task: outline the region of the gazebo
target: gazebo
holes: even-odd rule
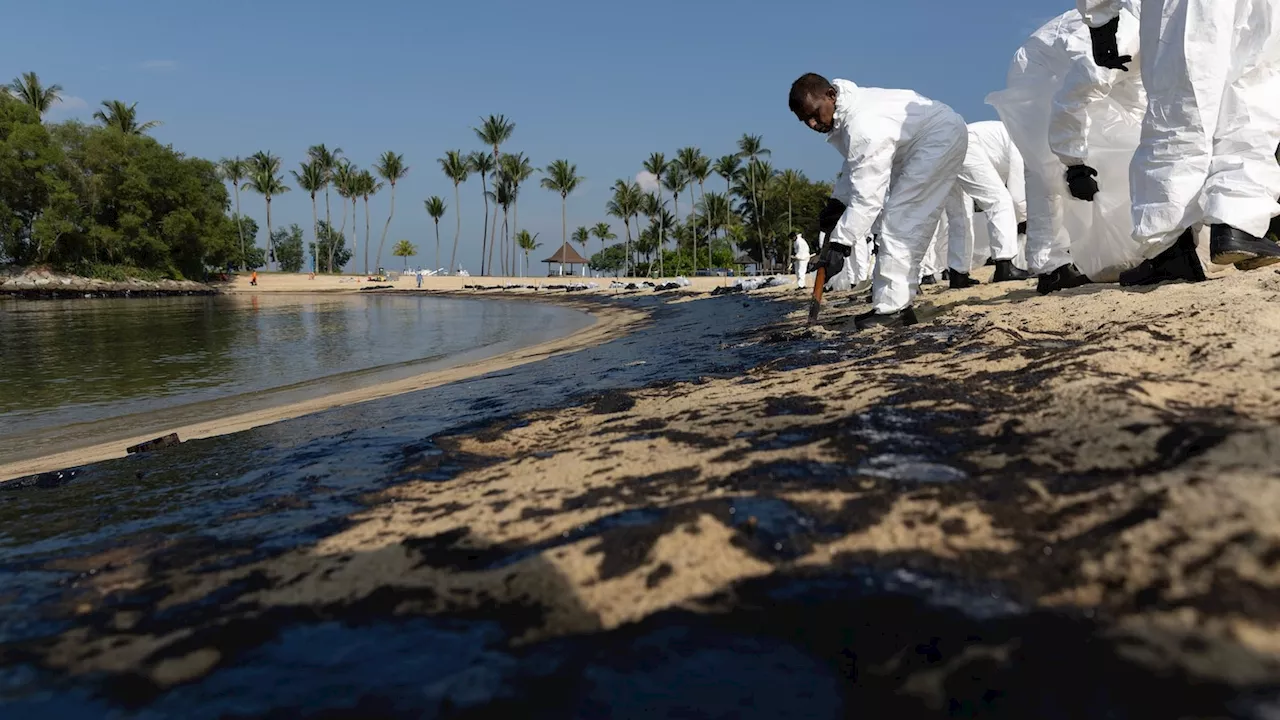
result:
[[[586,265],[589,261],[581,256],[568,242],[565,242],[559,250],[544,262],[548,264],[548,276],[553,276],[551,269],[551,265],[557,263],[560,265],[560,269],[559,276],[564,276],[564,264],[570,265],[570,270],[569,275],[575,275],[573,265]]]

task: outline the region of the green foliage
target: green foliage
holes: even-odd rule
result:
[[[592,270],[602,272],[618,272],[622,270],[626,261],[626,250],[624,244],[613,244],[600,251],[590,257],[588,267]]]
[[[408,240],[401,239],[393,247],[392,255],[396,257],[400,257],[405,259],[405,267],[407,270],[407,258],[417,254],[418,248]]]
[[[158,121],[138,122],[136,109],[138,103],[128,104],[118,100],[111,100],[100,103],[103,109],[95,112],[93,117],[100,122],[107,128],[115,129],[126,135],[140,135],[162,124]]]
[[[335,272],[340,273],[342,269],[352,258],[352,251],[346,247],[344,236],[336,231],[324,219],[318,222],[317,234],[319,242],[310,244],[310,251],[313,261],[313,266],[317,268],[317,272]]]
[[[34,109],[7,96],[0,97],[0,255],[5,261],[21,265],[44,264],[68,271],[78,267],[116,266],[155,270],[167,276],[201,278],[210,255],[237,232],[227,215],[228,193],[214,164],[204,160],[187,158],[147,137],[71,122],[44,126]]]
[[[209,267],[219,270],[236,268],[245,269],[253,269],[265,266],[266,255],[265,250],[256,246],[258,227],[256,221],[248,217],[241,218],[233,213],[228,222],[228,226],[210,238],[206,253],[205,262]],[[240,233],[235,227],[238,221],[243,232],[243,244]],[[242,246],[244,250],[243,256],[241,250]]]
[[[49,110],[61,98],[62,86],[55,84],[47,87],[43,86],[35,72],[25,72],[19,77],[14,79],[7,88],[0,88],[0,93],[7,89],[18,99],[34,109],[41,116]]]
[[[303,247],[303,230],[299,225],[293,224],[287,227],[274,230],[272,234],[272,243],[281,272],[296,273],[302,270],[304,258]]]

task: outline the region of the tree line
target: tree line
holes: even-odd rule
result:
[[[306,263],[302,246],[307,245],[313,270],[336,273],[357,257],[365,273],[380,266],[396,208],[396,188],[411,170],[403,154],[387,150],[367,169],[360,168],[339,149],[314,144],[290,176],[292,184],[312,200],[312,227],[308,244],[297,225],[275,228],[271,201],[292,190],[280,157],[266,150],[212,162],[187,157],[145,134],[160,123],[139,120],[136,104],[103,101],[92,125],[79,122],[43,123],[43,117],[60,99],[60,86],[43,86],[34,73],[25,73],[0,94],[0,260],[18,264],[46,264],[95,275],[113,267],[178,277],[200,277],[210,269],[264,267],[296,272]],[[480,275],[527,273],[531,254],[543,244],[519,223],[519,199],[530,178],[540,173],[539,187],[560,196],[563,244],[574,240],[587,254],[593,238],[601,249],[590,257],[593,269],[624,274],[687,274],[749,262],[769,266],[786,265],[793,230],[816,231],[816,216],[831,188],[794,170],[775,170],[760,136],[743,135],[732,152],[712,160],[695,147],[680,148],[671,158],[655,151],[642,163],[647,188],[630,178],[616,180],[602,214],[623,222],[622,243],[607,221],[569,231],[566,206],[585,180],[571,161],[558,158],[539,170],[523,152],[504,152],[515,132],[515,123],[502,115],[491,115],[472,128],[483,150],[448,150],[436,163],[454,189],[454,237],[444,266],[439,227],[449,208],[443,197],[428,197],[422,206],[434,224],[434,266],[456,273],[462,232],[462,184],[478,177],[481,195]],[[257,245],[257,224],[242,212],[242,189],[260,196],[265,208],[266,248]],[[370,199],[386,189],[391,203],[375,244]],[[395,257],[416,256],[417,246],[403,239],[392,247]],[[717,179],[724,181],[723,193],[706,186]],[[360,235],[360,204],[363,208],[363,244]]]

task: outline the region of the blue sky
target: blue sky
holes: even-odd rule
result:
[[[459,3],[307,0],[224,0],[217,2],[40,0],[8,8],[6,26],[40,31],[10,34],[0,46],[0,76],[6,79],[28,70],[64,87],[67,101],[50,119],[87,118],[104,98],[137,102],[140,119],[164,122],[152,135],[186,153],[211,159],[269,149],[294,170],[311,144],[338,146],[358,165],[369,168],[384,149],[403,153],[412,171],[397,189],[397,207],[382,264],[395,267],[389,246],[404,237],[418,244],[424,264],[434,261],[434,232],[421,203],[428,195],[441,195],[451,207],[440,229],[445,264],[455,228],[453,189],[435,162],[447,149],[481,149],[472,131],[481,116],[501,112],[517,124],[509,150],[525,152],[539,168],[558,158],[568,158],[588,180],[568,201],[568,228],[610,220],[621,238],[622,226],[604,214],[609,188],[617,177],[635,177],[648,153],[693,145],[714,157],[731,152],[742,133],[762,134],[776,167],[796,167],[815,179],[834,176],[839,160],[820,137],[798,124],[784,99],[791,80],[809,70],[869,86],[909,88],[949,104],[972,122],[996,117],[982,99],[1001,87],[1011,54],[1040,23],[1071,8],[1071,0],[896,0],[885,2],[798,3],[714,0],[631,2],[564,1]],[[520,225],[540,234],[540,256],[557,248],[561,234],[559,197],[537,186],[537,175],[521,193]],[[481,185],[475,177],[462,186],[462,265],[477,272],[482,221]],[[273,224],[310,224],[310,198],[296,190],[273,202]],[[375,247],[390,199],[385,191],[373,201]],[[265,226],[262,198],[244,193],[244,211]]]

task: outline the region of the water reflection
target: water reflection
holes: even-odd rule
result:
[[[534,342],[578,329],[590,321],[580,313],[535,303],[494,302],[415,296],[312,295],[308,296],[193,297],[67,301],[2,301],[0,307],[0,438],[13,439],[34,431],[158,410],[298,384],[318,378],[440,358],[499,343]]]

